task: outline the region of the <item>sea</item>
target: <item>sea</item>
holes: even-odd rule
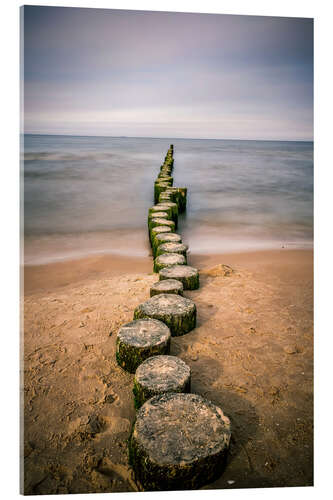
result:
[[[147,232],[147,216],[149,207],[153,205],[153,187],[169,145],[174,143],[174,185],[188,188],[186,213],[181,217],[178,231],[192,254],[211,254],[289,248],[313,248],[313,142],[225,140],[72,136],[27,134],[22,137],[21,160],[21,231],[25,265],[36,265],[102,254],[113,254],[137,257],[149,256],[150,250]]]

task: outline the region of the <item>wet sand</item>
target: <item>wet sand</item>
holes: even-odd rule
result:
[[[204,489],[313,485],[313,254],[311,250],[282,250],[218,255],[189,255],[189,263],[200,269],[201,286],[198,290],[184,293],[196,302],[198,313],[197,328],[184,336],[172,339],[171,354],[176,355],[188,363],[192,371],[192,390],[218,404],[231,419],[233,436],[227,468],[220,478]],[[152,271],[151,258],[132,259],[125,257],[101,256],[78,260],[25,268],[24,327],[24,385],[25,421],[24,426],[25,494],[36,494],[134,491],[138,489],[127,463],[127,440],[135,415],[132,392],[133,376],[123,371],[115,362],[115,337],[120,324],[132,320],[134,308],[149,297],[149,288],[158,278]]]

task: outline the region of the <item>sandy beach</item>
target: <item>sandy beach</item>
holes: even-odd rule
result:
[[[198,312],[197,328],[184,336],[172,339],[171,354],[179,356],[192,368],[192,390],[218,404],[230,418],[232,425],[232,442],[226,471],[219,479],[205,488],[233,488],[313,485],[313,254],[310,250],[282,250],[216,255],[189,255],[189,263],[200,270],[200,289],[183,294],[195,301]],[[127,461],[127,441],[135,415],[132,391],[133,376],[123,371],[115,361],[115,341],[118,328],[124,323],[132,320],[134,308],[149,297],[149,288],[159,277],[152,273],[152,258],[129,258],[106,255],[39,266],[25,266],[24,273],[24,427],[25,494],[39,494],[138,491]]]
[[[32,5],[20,7],[21,88],[20,145],[20,362],[20,494],[35,495],[134,492],[182,488],[214,490],[313,486],[314,342],[314,154],[313,117],[313,17],[296,12],[292,17],[264,13],[231,15],[215,12],[159,11],[130,8],[79,8]],[[155,283],[171,277],[182,281],[185,296],[155,296],[148,304],[144,304],[156,290],[179,291],[179,282]],[[164,395],[145,404],[136,421],[136,410],[145,398],[166,388],[194,393]],[[140,365],[146,355],[170,353],[176,360],[161,356]],[[128,326],[135,318],[145,321]]]

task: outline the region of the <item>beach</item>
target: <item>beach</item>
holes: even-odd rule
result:
[[[226,470],[218,480],[204,487],[206,489],[313,485],[313,250],[280,248],[276,250],[230,253],[189,253],[189,263],[200,270],[200,289],[183,293],[196,303],[198,314],[197,327],[186,335],[172,338],[171,354],[178,356],[190,366],[192,375],[191,390],[220,406],[232,422],[232,442]],[[152,259],[148,256],[143,257],[103,254],[24,267],[24,432],[25,494],[36,494],[134,491],[138,489],[128,465],[127,442],[135,416],[132,391],[133,376],[118,367],[115,357],[115,341],[119,326],[132,320],[135,307],[149,298],[149,287],[159,279],[152,271]]]
[[[184,12],[51,7],[26,5],[20,8],[21,47],[20,179],[20,494],[35,495],[191,490],[222,490],[313,486],[314,348],[314,153],[313,130],[313,21],[312,17],[279,16]]]
[[[149,298],[150,288],[160,277],[154,271],[147,230],[148,209],[153,203],[155,179],[170,141],[166,139],[27,135],[24,139],[24,231],[22,345],[24,373],[24,493],[30,494],[84,493],[137,491],[141,489],[128,464],[128,440],[135,418],[133,395],[133,376],[118,366],[115,356],[116,338],[120,326],[133,320],[134,309]],[[177,231],[188,248],[188,263],[199,270],[200,289],[184,291],[184,296],[193,300],[197,309],[197,327],[184,335],[171,338],[171,353],[188,364],[191,370],[191,391],[213,402],[230,418],[232,437],[225,473],[204,489],[294,486],[313,485],[313,142],[172,139],[175,149],[174,185],[188,187],[186,213],[180,213]]]

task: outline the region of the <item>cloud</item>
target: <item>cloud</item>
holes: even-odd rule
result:
[[[312,20],[259,17],[124,11],[25,7],[25,130],[53,133],[131,135],[152,135],[191,137],[203,137],[266,138],[312,139],[313,64],[312,41]]]

